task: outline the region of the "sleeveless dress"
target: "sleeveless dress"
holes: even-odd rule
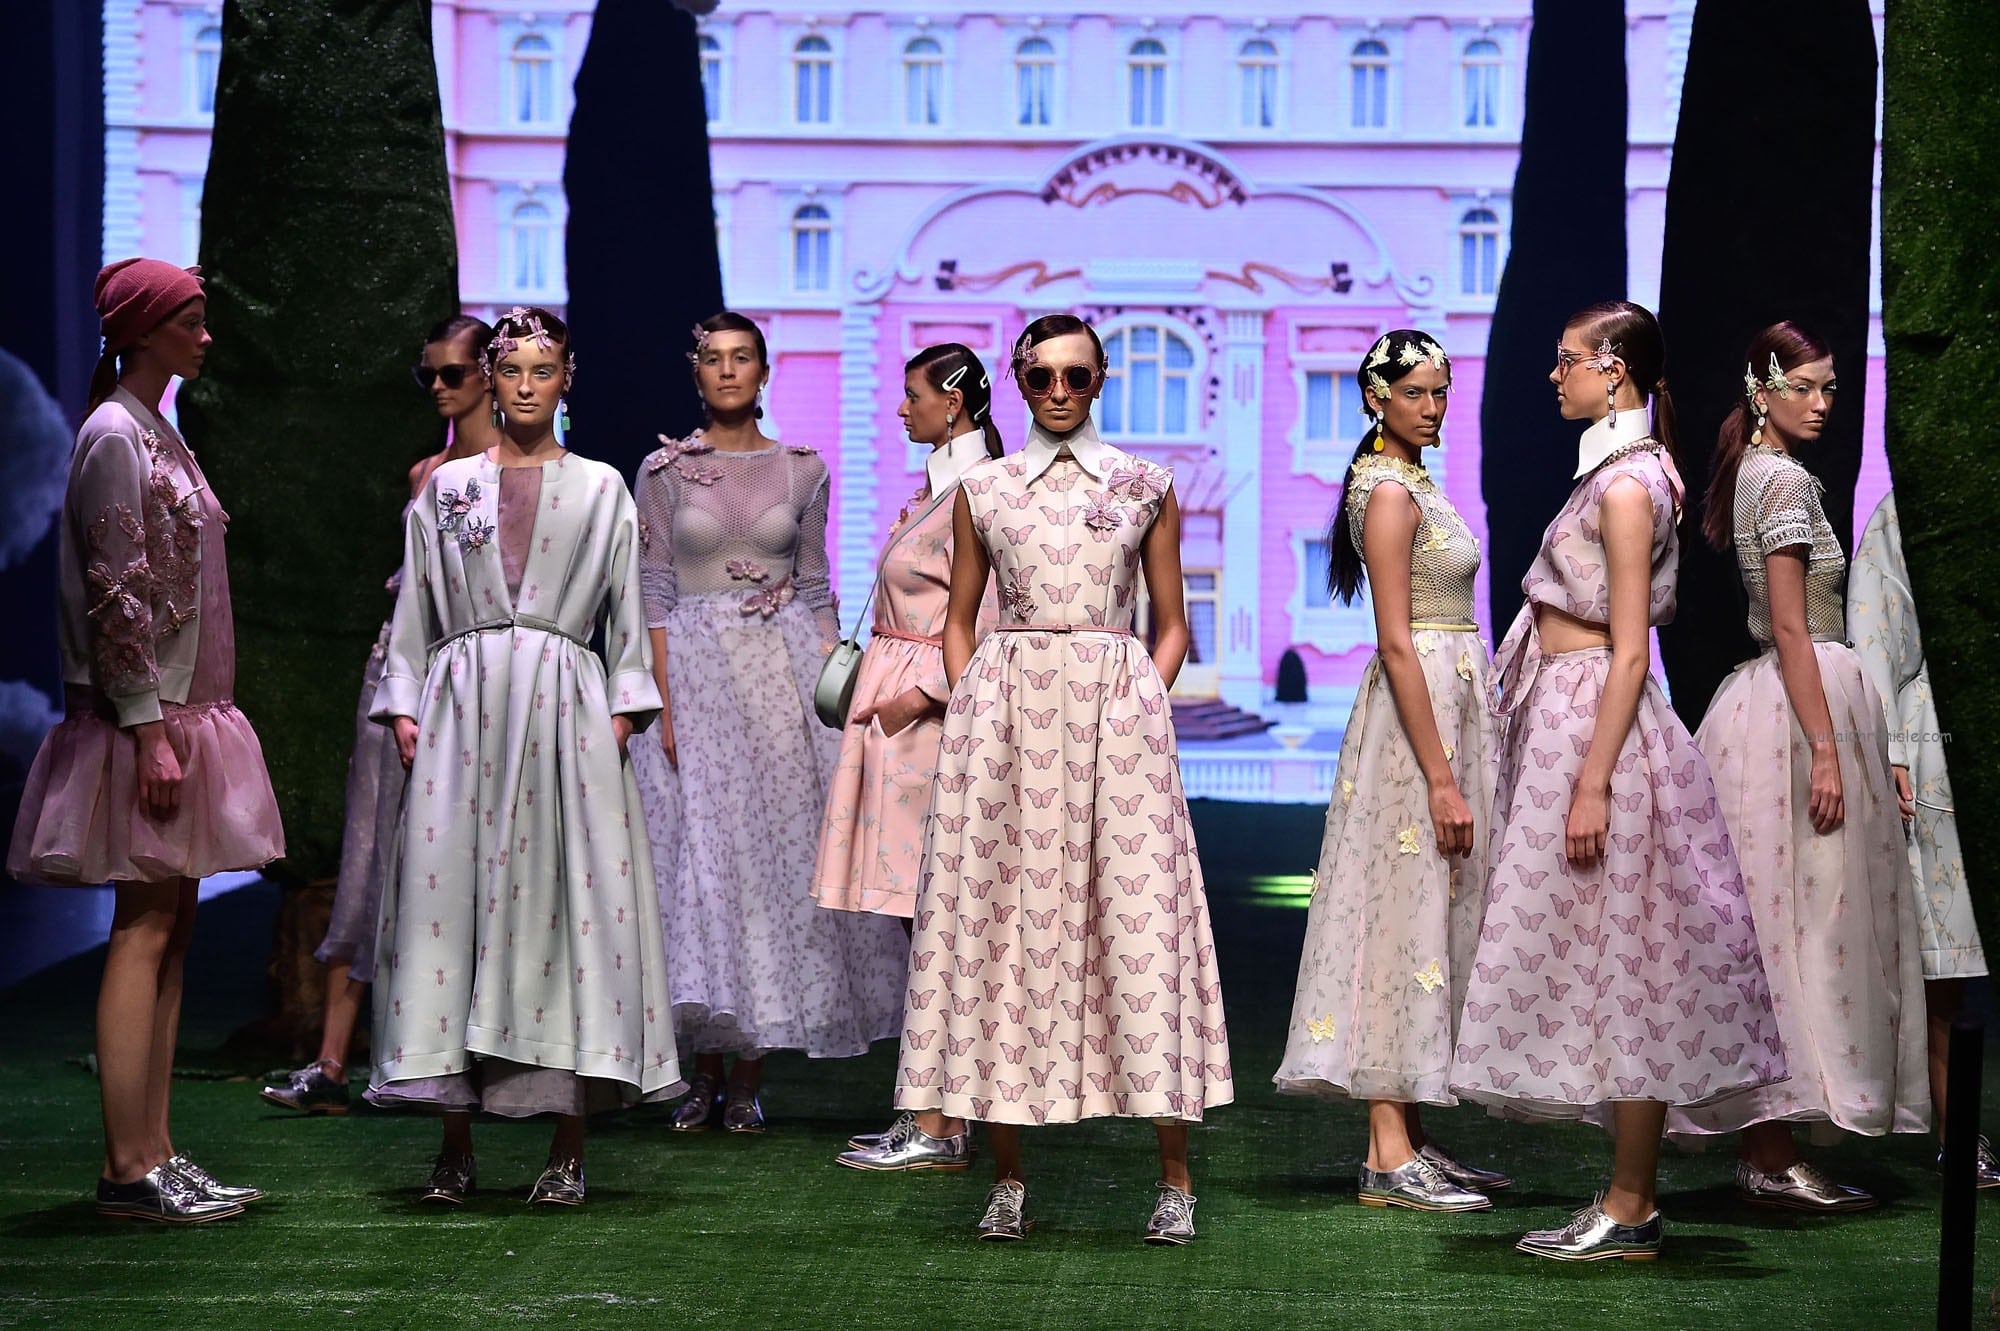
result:
[[[1035,426],[1023,452],[974,467],[960,487],[1001,586],[1002,622],[977,648],[948,706],[911,951],[895,1107],[1012,1124],[1066,1123],[1104,1115],[1192,1121],[1233,1099],[1233,1078],[1204,886],[1182,787],[1167,688],[1134,632],[1142,543],[1168,491],[1170,473],[1101,443],[1087,422],[1061,442]]]
[[[7,871],[21,881],[93,887],[111,881],[158,882],[261,867],[285,853],[280,817],[257,735],[233,702],[235,651],[225,540],[228,519],[185,442],[167,422],[121,387],[95,409],[80,431],[62,513],[59,555],[65,718],[46,735],[26,779],[9,849]],[[154,817],[139,801],[137,739],[125,726],[161,719],[184,775],[177,812],[166,818]]]
[[[668,693],[680,767],[668,765],[655,730],[635,737],[631,747],[652,843],[680,1047],[685,1051],[745,1054],[795,1048],[814,1058],[855,1056],[897,1031],[908,941],[895,919],[817,908],[811,893],[815,855],[838,740],[813,713],[812,696],[826,652],[839,636],[825,541],[830,474],[813,450],[775,445],[750,452],[720,452],[697,436],[658,449],[642,464],[638,488],[646,623],[666,630]]]
[[[1393,458],[1370,455],[1356,460],[1344,496],[1354,550],[1361,552],[1369,499],[1384,482],[1402,488],[1420,514],[1411,552],[1411,630],[1419,665],[1447,758],[1474,819],[1475,850],[1447,861],[1437,851],[1426,780],[1403,728],[1379,653],[1367,665],[1346,730],[1317,870],[1284,1060],[1274,1079],[1283,1092],[1448,1105],[1454,1031],[1476,950],[1493,788],[1494,724],[1487,705],[1487,652],[1472,618],[1473,581],[1480,564],[1477,540],[1427,472]]]
[[[962,470],[987,459],[982,430],[959,435],[926,460],[931,474],[887,534],[876,586],[871,635],[860,666],[821,827],[812,891],[821,907],[910,918],[914,914],[923,845],[923,825],[936,773],[944,725],[941,714],[925,715],[891,737],[873,716],[864,722],[851,719],[916,687],[941,707],[950,700],[942,648],[953,555],[953,501]],[[978,636],[983,637],[994,619],[991,595],[982,602]]]
[[[1845,558],[1821,508],[1818,482],[1795,459],[1766,445],[1747,448],[1736,479],[1734,544],[1749,602],[1749,630],[1763,652],[1731,673],[1712,700],[1696,739],[1713,764],[1724,815],[1735,837],[1792,1080],[1670,1118],[1669,1132],[1692,1135],[1725,1132],[1765,1120],[1821,1120],[1864,1135],[1929,1130],[1927,1033],[1915,891],[1890,769],[1883,702],[1846,637],[1843,592]],[[1773,551],[1807,547],[1806,616],[1840,761],[1845,808],[1843,826],[1826,836],[1813,831],[1809,815],[1810,748],[1786,693],[1773,640],[1765,557]]]
[[[1737,860],[1709,768],[1649,672],[1613,770],[1605,855],[1588,868],[1574,868],[1565,854],[1565,827],[1613,656],[1608,647],[1544,655],[1534,615],[1543,603],[1594,624],[1609,625],[1610,598],[1599,516],[1605,491],[1627,478],[1645,487],[1654,521],[1649,624],[1670,622],[1675,606],[1679,493],[1653,440],[1641,437],[1618,447],[1582,480],[1550,526],[1522,586],[1528,600],[1496,656],[1504,732],[1480,938],[1455,1052],[1453,1090],[1508,1116],[1550,1120],[1583,1119],[1608,1127],[1613,1100],[1644,1100],[1698,1106],[1740,1089],[1783,1080],[1785,1063]]]
[[[658,709],[638,591],[638,520],[621,476],[606,464],[567,453],[539,467],[501,467],[484,455],[442,464],[408,515],[403,574],[373,715],[386,725],[400,715],[416,719],[419,738],[381,909],[371,1103],[413,1103],[515,1116],[582,1113],[612,1102],[667,1098],[681,1088],[658,915],[636,788],[613,734],[614,715],[645,724]]]

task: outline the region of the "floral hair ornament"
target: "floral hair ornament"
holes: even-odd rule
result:
[[[1769,358],[1767,377],[1764,382],[1765,386],[1787,400],[1791,397],[1792,388],[1787,377],[1781,367],[1774,351]]]
[[[1037,363],[1039,359],[1030,338],[1030,334],[1024,331],[1011,353],[1009,365],[1009,373],[1018,379],[1021,373],[1028,367]]]
[[[490,382],[503,359],[530,341],[543,350],[553,349],[556,343],[543,325],[539,313],[517,305],[500,316],[495,322],[495,333],[482,363],[482,373]],[[565,356],[565,374],[573,377],[576,369],[575,355],[572,351]]]
[[[1422,362],[1427,362],[1436,370],[1443,372],[1447,365],[1447,359],[1442,349],[1431,340],[1408,341],[1398,353],[1396,358],[1399,364],[1405,367],[1413,367]]]
[[[706,352],[710,338],[710,331],[698,323],[693,326],[693,349],[686,353],[691,365],[699,366],[702,355]]]

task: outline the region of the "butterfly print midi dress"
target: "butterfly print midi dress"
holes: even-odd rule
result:
[[[1167,688],[1133,629],[1143,541],[1169,488],[1170,472],[1102,444],[1087,423],[1061,441],[1036,428],[1023,452],[973,468],[961,488],[1001,587],[1001,625],[978,646],[948,705],[914,928],[896,1100],[897,1107],[1014,1124],[1062,1123],[1106,1115],[1191,1120],[1234,1098],[1222,1002],[1202,877],[1182,788]]]
[[[1677,576],[1679,491],[1639,413],[1627,413],[1638,429],[1583,478],[1550,527],[1522,586],[1528,600],[1494,660],[1505,720],[1480,938],[1455,1050],[1453,1090],[1514,1117],[1609,1122],[1609,1102],[1636,1099],[1695,1106],[1742,1088],[1784,1079],[1785,1065],[1738,864],[1707,764],[1649,672],[1611,774],[1605,854],[1586,868],[1570,864],[1564,831],[1613,659],[1609,647],[1544,655],[1534,615],[1545,604],[1593,624],[1609,625],[1610,593],[1600,522],[1606,489],[1627,480],[1643,485],[1653,511],[1650,624],[1672,620]]]

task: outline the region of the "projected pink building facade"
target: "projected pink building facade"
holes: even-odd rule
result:
[[[1339,723],[1373,640],[1370,609],[1329,604],[1323,582],[1326,522],[1361,423],[1351,371],[1375,335],[1399,325],[1433,330],[1454,354],[1456,396],[1438,469],[1453,500],[1480,527],[1478,417],[1489,323],[1509,226],[1530,9],[1529,0],[1432,0],[1422,6],[1270,0],[1255,7],[1113,0],[1077,17],[1010,0],[958,12],[913,0],[881,0],[852,16],[728,1],[701,22],[721,252],[730,303],[767,321],[776,355],[770,422],[787,440],[820,448],[835,471],[834,536],[843,600],[864,595],[880,533],[920,477],[894,418],[902,360],[930,341],[963,340],[997,368],[1009,338],[1033,315],[1071,309],[1097,322],[1115,361],[1098,420],[1107,437],[1174,467],[1186,518],[1185,568],[1197,657],[1180,691],[1265,708],[1280,655],[1295,648],[1306,664],[1316,719]],[[571,81],[590,31],[587,0],[436,0],[434,14],[467,307],[563,301],[561,174]],[[185,0],[107,0],[107,251],[193,255],[217,6]],[[1654,299],[1670,148],[1694,0],[1628,0],[1630,295]],[[1859,501],[1865,513],[1881,492],[1879,319],[1871,368],[1871,458]],[[1009,439],[1020,439],[1026,418],[1017,401],[999,413]]]

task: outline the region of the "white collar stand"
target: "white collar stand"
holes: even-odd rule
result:
[[[1609,414],[1589,427],[1579,440],[1579,459],[1574,479],[1580,479],[1597,469],[1617,450],[1651,436],[1650,412],[1643,409],[1618,412],[1615,422]]]
[[[924,462],[931,495],[939,495],[958,483],[967,470],[987,458],[984,430],[976,426],[972,429],[956,435],[940,447],[934,448]]]
[[[1031,483],[1043,473],[1061,450],[1066,447],[1079,465],[1101,483],[1109,474],[1111,448],[1099,439],[1092,419],[1087,417],[1080,425],[1066,435],[1059,437],[1048,432],[1038,422],[1032,426],[1023,453],[1027,468],[1027,480]]]

